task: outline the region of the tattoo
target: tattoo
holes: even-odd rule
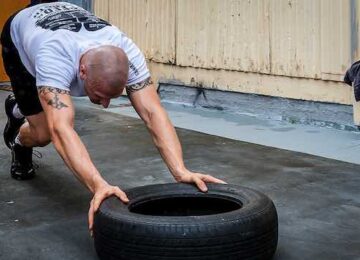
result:
[[[151,78],[152,77],[150,77],[145,80],[141,82],[131,85],[126,86],[126,88],[128,95],[131,93],[135,92],[144,88],[152,84],[153,84],[153,82]]]
[[[59,95],[60,94],[65,94],[69,95],[70,92],[69,91],[56,88],[48,87],[39,87],[39,94],[43,94],[52,93],[53,95],[53,97],[49,100],[47,102],[48,105],[59,110],[63,108],[68,107],[68,105],[67,105],[60,100]]]

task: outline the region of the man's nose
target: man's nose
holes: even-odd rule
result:
[[[103,99],[102,98],[101,103],[104,108],[107,108],[108,107],[110,103],[110,99]]]

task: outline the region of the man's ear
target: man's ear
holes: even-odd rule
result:
[[[85,74],[87,73],[86,66],[83,64],[80,65],[79,74],[81,79],[84,80],[85,80],[87,75]]]

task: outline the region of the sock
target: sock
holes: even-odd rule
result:
[[[17,104],[16,103],[13,109],[12,113],[15,118],[20,119],[24,117],[24,116],[21,112]]]
[[[18,133],[14,140],[14,143],[19,145],[22,146],[23,146],[20,140],[19,133]]]

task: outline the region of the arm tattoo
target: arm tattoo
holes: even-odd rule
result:
[[[43,94],[52,93],[53,95],[53,97],[49,100],[47,102],[48,105],[59,110],[65,107],[69,107],[59,99],[59,94],[65,94],[69,95],[70,92],[69,91],[56,88],[48,87],[39,87],[39,94]]]
[[[135,92],[144,88],[152,84],[153,84],[153,82],[151,78],[152,77],[150,77],[145,80],[141,82],[131,85],[126,86],[127,94],[129,95],[131,93]]]

